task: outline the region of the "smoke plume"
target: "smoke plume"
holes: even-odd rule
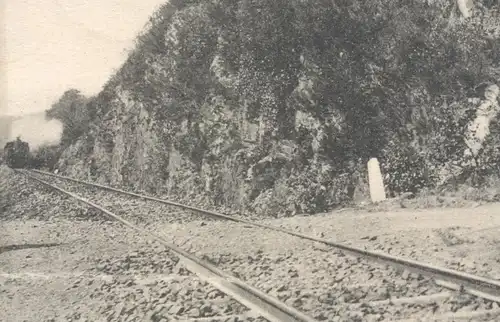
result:
[[[61,137],[63,128],[62,123],[57,120],[47,120],[45,117],[45,113],[36,113],[38,114],[33,114],[15,117],[11,120],[9,138],[9,142],[20,136],[23,141],[28,142],[30,146],[30,150],[34,150],[42,145],[51,144],[59,144]]]

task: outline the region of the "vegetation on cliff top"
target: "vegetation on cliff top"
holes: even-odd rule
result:
[[[113,136],[103,124],[117,117],[114,110],[119,92],[128,92],[131,100],[141,104],[155,124],[161,127],[161,139],[170,142],[194,163],[198,172],[209,159],[215,138],[209,138],[200,125],[206,121],[206,105],[213,115],[215,98],[223,98],[225,106],[237,113],[245,106],[245,118],[250,121],[260,118],[261,146],[252,151],[253,164],[268,156],[276,146],[291,141],[297,148],[289,168],[285,171],[286,185],[302,187],[304,202],[315,202],[318,210],[353,197],[338,187],[347,185],[342,175],[350,176],[371,157],[379,157],[388,176],[386,180],[390,194],[435,187],[439,179],[438,167],[452,161],[460,161],[465,145],[462,138],[465,125],[473,115],[467,111],[476,107],[466,100],[480,96],[477,86],[486,83],[498,83],[500,79],[500,40],[485,21],[500,10],[498,2],[476,1],[473,20],[465,21],[457,18],[457,9],[453,1],[393,0],[381,1],[345,0],[221,0],[213,1],[191,0],[171,0],[156,12],[124,64],[97,96],[89,100],[79,97],[77,92],[67,92],[49,113],[66,123],[65,129],[77,129],[71,139],[66,131],[64,142],[74,142],[82,133],[91,133],[109,141],[113,152]],[[498,126],[494,123],[487,147],[482,155],[481,177],[500,175]],[[225,153],[237,153],[244,135],[236,122],[229,121],[228,140],[235,142]],[[297,125],[298,111],[310,116],[316,122],[312,129]],[[189,136],[178,136],[179,125],[188,119]],[[260,187],[257,195],[276,187],[276,178]],[[73,108],[72,117],[67,117],[61,112]],[[324,191],[339,190],[336,195],[325,196]],[[74,111],[80,111],[75,119]]]

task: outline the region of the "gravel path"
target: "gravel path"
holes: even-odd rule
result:
[[[344,212],[319,215],[312,217],[294,217],[283,221],[267,220],[268,223],[307,234],[318,236],[366,249],[383,251],[390,254],[427,262],[433,264],[487,277],[500,281],[500,238],[498,233],[500,228],[500,204],[490,204],[484,206],[472,208],[416,210],[404,210],[376,213],[362,213]],[[357,226],[352,227],[353,217]]]
[[[85,189],[70,183],[61,184],[60,180],[52,180],[69,190],[84,196],[161,234],[174,244],[205,258],[242,279],[319,320],[338,321],[380,321],[390,319],[403,319],[443,313],[497,308],[495,304],[462,295],[443,300],[431,299],[418,304],[413,303],[407,304],[389,305],[383,302],[389,299],[432,295],[441,296],[443,290],[421,276],[400,271],[336,252],[324,246],[276,232],[264,230],[228,222],[206,219],[149,201],[128,198],[115,193],[103,192],[95,193],[95,189]],[[348,239],[351,243],[371,249],[382,249],[394,254],[407,255],[416,259],[431,261],[436,254],[443,251],[447,246],[429,246],[443,237],[423,225],[414,231],[408,228],[408,217],[404,226],[394,228],[404,215],[399,213],[396,221],[388,216],[386,221],[367,216],[371,225],[352,227],[353,215],[344,213],[332,216],[300,217],[267,221],[274,225],[322,237],[331,236]],[[376,234],[370,233],[368,228],[376,229]],[[430,233],[426,236],[422,234],[422,229]],[[377,300],[384,305],[376,305]],[[385,230],[381,229],[386,224]]]

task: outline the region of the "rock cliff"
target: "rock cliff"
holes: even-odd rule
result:
[[[498,1],[476,1],[469,11],[471,18],[462,18],[454,1],[390,1],[214,0],[172,0],[156,12],[122,67],[87,105],[92,120],[88,130],[64,151],[57,167],[67,175],[127,187],[193,203],[202,203],[274,215],[324,211],[353,200],[360,201],[366,198],[366,161],[371,157],[380,157],[386,175],[396,173],[394,165],[402,162],[396,152],[418,140],[410,135],[415,132],[425,113],[449,103],[463,105],[480,82],[499,82],[499,40],[500,20]],[[388,176],[388,188],[397,192],[395,179]],[[408,179],[406,184],[415,186],[415,181]]]

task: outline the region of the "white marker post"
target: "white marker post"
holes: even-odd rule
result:
[[[473,4],[472,0],[457,0],[457,3],[459,10],[464,18],[469,18],[471,15],[469,10],[472,9],[473,5]]]
[[[379,163],[376,158],[373,158],[368,161],[367,167],[368,167],[369,186],[371,199],[373,203],[375,203],[386,200],[386,195],[382,176]]]

